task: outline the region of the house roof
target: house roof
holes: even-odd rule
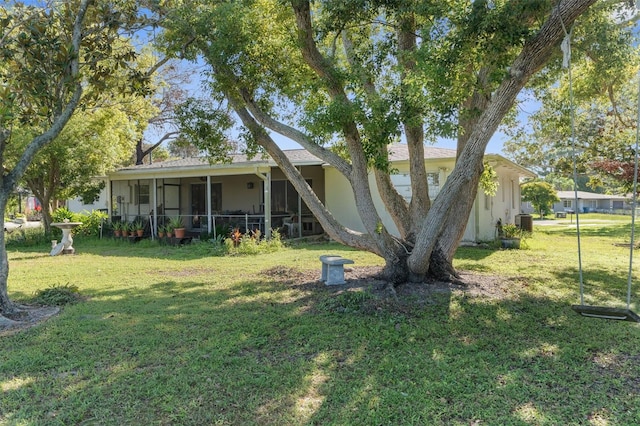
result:
[[[244,165],[248,166],[255,165],[275,165],[275,162],[267,155],[258,155],[250,159],[244,154],[231,154],[229,163],[216,163],[212,166],[205,157],[191,157],[164,161],[156,163],[130,166],[119,169],[119,171],[134,170],[149,170],[173,168],[187,168],[218,167],[231,166],[236,167],[240,165]],[[293,149],[291,150],[284,150],[285,155],[296,165],[300,165],[301,163],[322,165],[323,161],[313,155],[306,150],[302,149]]]
[[[625,200],[629,197],[622,195],[615,195],[594,193],[585,191],[577,191],[577,198],[584,200],[584,199],[591,200]],[[576,194],[572,191],[557,191],[558,198],[563,199],[576,199]]]
[[[206,157],[194,157],[170,160],[151,164],[135,165],[122,168],[110,174],[113,177],[117,176],[124,177],[134,175],[138,176],[147,174],[168,173],[189,173],[200,172],[204,169],[214,169],[224,172],[238,171],[239,169],[254,170],[261,167],[275,167],[276,163],[266,154],[262,154],[250,159],[245,154],[234,154],[230,156],[230,162],[210,164]],[[326,165],[326,163],[305,149],[290,149],[282,151],[295,166]],[[429,146],[424,146],[424,160],[456,160],[456,150],[452,149]],[[515,170],[522,176],[534,177],[533,173],[499,155],[491,154],[485,157],[492,162]],[[408,146],[404,144],[394,144],[389,146],[390,161],[395,162],[407,161],[409,157]]]
[[[452,149],[428,146],[424,146],[424,155],[425,159],[451,159],[456,157],[456,150]],[[409,154],[408,145],[404,144],[394,144],[389,146],[389,161],[405,161],[409,159]]]

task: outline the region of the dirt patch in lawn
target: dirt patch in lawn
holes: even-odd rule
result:
[[[367,291],[382,299],[399,299],[410,298],[415,301],[425,298],[432,299],[435,294],[461,292],[470,297],[484,297],[494,299],[513,299],[527,283],[522,278],[508,278],[491,275],[485,275],[467,271],[459,271],[460,280],[456,283],[434,280],[417,283],[409,282],[393,286],[392,284],[381,277],[382,268],[377,266],[345,267],[345,275],[346,285],[326,286],[319,280],[320,271],[305,271],[282,266],[278,266],[261,272],[263,275],[290,285],[305,286],[311,289],[319,286],[340,293],[347,291]]]
[[[379,300],[401,302],[409,300],[413,303],[433,303],[434,297],[440,294],[459,292],[471,297],[483,297],[495,299],[511,299],[517,296],[519,289],[527,285],[524,280],[507,278],[464,271],[460,271],[460,282],[456,283],[432,280],[424,283],[406,283],[394,286],[381,277],[381,267],[365,266],[345,268],[346,285],[326,286],[319,280],[319,270],[302,270],[281,266],[277,266],[261,272],[262,275],[285,285],[301,287],[310,292],[316,291],[320,288],[327,290],[338,296],[347,292],[363,291],[369,293]],[[60,312],[60,307],[44,306],[29,306],[21,305],[18,313],[10,318],[0,317],[0,337],[12,334],[30,328],[43,322]],[[197,275],[208,271],[204,269],[185,270],[184,275]]]

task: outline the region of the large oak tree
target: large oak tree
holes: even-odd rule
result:
[[[483,169],[483,155],[488,142],[529,80],[559,54],[559,45],[568,30],[596,0],[528,1],[441,1],[293,0],[289,1],[263,0],[230,2],[182,0],[172,9],[165,9],[166,47],[184,46],[186,40],[192,40],[186,54],[206,62],[214,99],[225,101],[230,113],[241,121],[248,144],[260,146],[275,160],[329,235],[339,242],[378,254],[386,260],[386,273],[395,280],[420,279],[429,274],[449,280],[457,277],[451,261],[465,228]],[[275,133],[288,137],[334,167],[345,177],[352,189],[365,233],[344,227],[329,212],[271,137]],[[435,200],[429,200],[424,161],[424,144],[441,136],[458,137],[457,163]],[[409,150],[412,199],[407,204],[390,182],[387,146],[402,137]],[[398,238],[387,231],[375,208],[367,175],[373,171],[378,190],[400,234]],[[342,156],[330,148],[340,145]],[[206,139],[212,148],[216,137]]]

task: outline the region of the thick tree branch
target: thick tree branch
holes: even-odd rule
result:
[[[502,120],[512,106],[517,96],[531,76],[545,65],[564,36],[563,26],[569,27],[576,18],[586,11],[597,0],[565,0],[552,9],[550,15],[536,35],[527,41],[514,61],[509,74],[494,92],[487,107],[481,114],[470,135],[468,140],[459,156],[455,167],[432,206],[431,210],[418,237],[418,243],[408,260],[409,267],[414,273],[425,274],[430,266],[423,260],[430,257],[447,222],[446,218],[454,206],[456,195],[465,189],[472,192],[475,199],[478,182],[483,169],[483,159],[486,146]],[[455,212],[460,216],[468,217],[468,212]]]
[[[315,143],[302,132],[294,128],[276,120],[262,110],[254,101],[246,90],[240,89],[241,94],[247,108],[256,120],[262,125],[298,143],[312,154],[332,165],[346,177],[350,176],[352,167],[349,163],[333,152]]]
[[[35,137],[31,143],[29,144],[12,170],[6,177],[3,183],[3,190],[10,191],[16,186],[18,181],[25,171],[28,166],[39,150],[58,136],[72,115],[79,103],[82,95],[82,85],[78,79],[79,73],[79,59],[80,46],[82,38],[82,25],[89,6],[93,0],[82,0],[73,26],[72,45],[72,56],[68,70],[67,78],[71,81],[75,81],[72,95],[69,101],[58,116],[56,116],[50,128],[39,136]]]
[[[348,245],[382,255],[376,243],[369,235],[350,230],[341,225],[326,208],[299,171],[291,162],[268,134],[243,106],[240,102],[231,96],[227,96],[231,105],[241,119],[243,123],[259,141],[261,146],[263,146],[298,192],[325,231],[334,239]]]
[[[382,222],[378,214],[372,199],[370,187],[368,181],[368,162],[363,149],[361,140],[357,125],[351,114],[345,114],[341,123],[343,133],[352,164],[352,172],[348,179],[352,187],[356,204],[360,217],[367,232],[379,242],[379,247],[376,253],[396,247],[396,242],[384,227],[381,228]],[[298,39],[303,57],[307,63],[325,83],[328,92],[333,101],[349,107],[354,108],[344,90],[343,84],[337,73],[326,59],[322,55],[318,49],[313,38],[310,5],[308,0],[292,0],[291,4],[295,15],[298,32]],[[386,257],[392,257],[396,254],[392,252]]]

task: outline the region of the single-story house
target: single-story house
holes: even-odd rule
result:
[[[602,213],[629,213],[631,209],[630,201],[629,197],[622,195],[612,195],[595,193],[583,191],[577,191],[577,205],[576,202],[576,195],[574,191],[558,191],[557,194],[560,201],[555,203],[553,207],[553,212],[573,212],[577,211],[580,213],[597,212]]]
[[[231,163],[210,165],[205,158],[188,158],[122,168],[106,176],[105,193],[95,205],[84,205],[75,200],[67,206],[74,211],[105,209],[113,220],[128,221],[143,218],[154,228],[179,214],[190,233],[218,233],[224,227],[238,227],[242,231],[258,229],[267,234],[278,227],[295,236],[323,233],[322,228],[272,159],[255,157],[250,159],[243,155],[233,155]],[[463,241],[483,241],[495,239],[495,223],[500,219],[505,223],[513,223],[520,209],[520,178],[535,177],[533,173],[499,155],[489,154],[484,159],[497,171],[499,187],[496,196],[487,196],[480,190],[467,225]],[[286,155],[305,177],[319,198],[338,220],[346,226],[359,231],[365,231],[356,210],[353,194],[344,177],[334,168],[303,149],[285,150]],[[435,197],[455,166],[456,150],[425,146],[425,161],[431,196]],[[406,200],[411,198],[407,145],[395,144],[390,147],[390,157],[394,173],[390,179]],[[385,225],[393,232],[397,231],[375,190],[375,181],[371,175],[370,180],[377,207]]]

